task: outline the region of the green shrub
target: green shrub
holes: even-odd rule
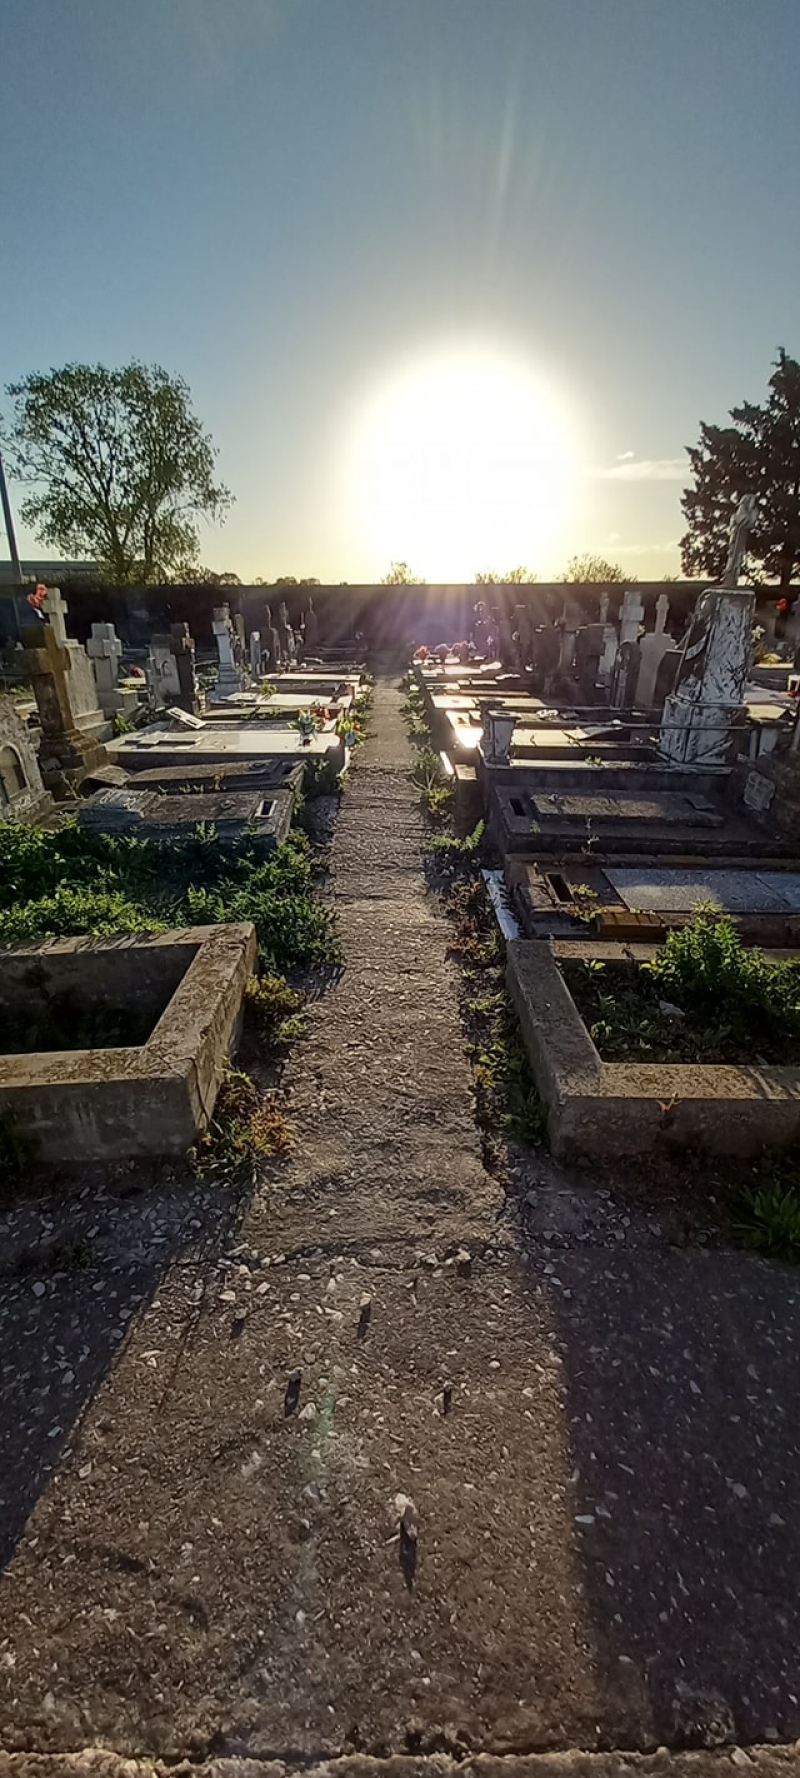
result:
[[[736,1231],[743,1245],[766,1255],[794,1262],[800,1261],[800,1194],[795,1186],[778,1181],[744,1193],[740,1203],[740,1215]]]
[[[448,834],[434,836],[426,845],[425,850],[440,866],[449,865],[461,865],[474,866],[477,862],[485,831],[485,822],[481,819],[470,834],[463,838]]]

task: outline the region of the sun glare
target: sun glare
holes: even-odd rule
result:
[[[432,581],[463,581],[488,568],[501,572],[521,563],[545,571],[561,546],[571,504],[575,454],[566,417],[545,385],[523,363],[492,353],[473,350],[441,354],[415,364],[390,379],[368,402],[359,419],[351,468],[353,504],[360,540],[379,564],[404,559],[418,575]]]

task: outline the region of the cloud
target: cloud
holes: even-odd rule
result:
[[[615,554],[638,556],[648,555],[671,554],[678,551],[680,546],[677,540],[663,543],[619,544],[615,545]]]
[[[667,459],[619,460],[614,466],[590,468],[589,473],[591,478],[635,482],[685,481],[689,473],[689,465],[684,457]]]
[[[632,459],[636,456],[633,450],[629,450],[622,453],[617,454],[616,461],[621,463]]]

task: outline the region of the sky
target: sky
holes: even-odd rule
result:
[[[686,446],[742,399],[762,400],[778,345],[800,357],[800,5],[797,0],[135,0],[5,0],[2,25],[3,113],[0,188],[0,383],[69,362],[158,363],[185,378],[236,501],[223,528],[202,528],[201,560],[248,578],[314,575],[322,581],[376,581],[398,557],[424,578],[458,580],[523,562],[546,579],[584,550],[603,554],[644,579],[677,573]],[[21,555],[44,553],[20,526]]]

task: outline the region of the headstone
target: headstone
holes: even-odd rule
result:
[[[516,719],[514,714],[503,708],[485,710],[483,717],[483,732],[482,745],[485,761],[490,764],[507,764],[510,757],[510,750]]]
[[[179,692],[174,701],[186,712],[196,717],[200,709],[200,699],[195,668],[195,644],[187,622],[173,623],[170,629],[170,645],[176,664]]]
[[[620,621],[620,644],[630,641],[637,642],[639,635],[639,630],[644,618],[644,604],[640,593],[635,589],[629,589],[624,593]]]
[[[136,691],[121,688],[118,684],[119,668],[122,652],[122,645],[117,636],[113,624],[105,622],[100,623],[94,622],[86,651],[93,663],[99,703],[106,716],[112,718],[116,715],[132,715],[139,705]]]
[[[651,705],[651,709],[662,712],[666,698],[674,691],[679,668],[683,658],[683,650],[673,643],[669,650],[664,653],[657,670]]]
[[[52,798],[44,787],[31,731],[24,724],[11,697],[0,694],[0,820],[19,820],[30,823],[37,823],[52,810]]]
[[[214,701],[222,701],[244,689],[244,675],[236,660],[235,629],[231,622],[229,605],[225,604],[213,610],[212,626],[217,646],[219,660],[216,686],[213,695]]]
[[[38,706],[42,730],[40,762],[45,786],[64,792],[69,788],[69,780],[80,783],[88,768],[106,761],[107,757],[103,743],[111,735],[112,727],[99,706],[92,664],[78,642],[67,636],[65,622],[67,609],[58,589],[49,589],[44,605],[49,621],[25,632],[26,660]]]
[[[618,649],[618,638],[616,629],[613,624],[608,623],[604,624],[604,642],[599,665],[598,676],[602,685],[607,686],[610,682],[612,677]]]
[[[597,700],[597,683],[600,661],[605,639],[605,627],[601,622],[583,626],[577,633],[575,639],[575,669],[583,702],[587,704],[594,704]]]
[[[173,651],[171,635],[167,633],[153,634],[150,642],[146,672],[147,681],[152,701],[157,707],[167,706],[180,700],[181,689],[177,659]]]
[[[304,622],[304,640],[306,654],[316,655],[319,644],[319,624],[312,600],[310,597],[305,613]]]
[[[746,552],[750,534],[757,521],[759,508],[757,498],[752,492],[741,497],[730,523],[728,555],[722,579],[722,587],[734,590],[738,585],[741,566]]]
[[[512,618],[513,632],[513,638],[515,646],[515,663],[518,674],[522,677],[531,663],[532,649],[532,635],[529,612],[525,605],[519,604],[514,609]]]
[[[295,652],[294,635],[289,622],[287,605],[283,600],[278,607],[277,628],[281,657],[284,663],[288,663],[294,658]]]
[[[639,645],[641,664],[635,692],[635,703],[642,708],[651,708],[654,703],[656,680],[660,662],[673,648],[672,638],[666,632],[666,625],[669,613],[669,602],[667,594],[660,594],[656,602],[655,629],[645,633],[639,640]]]
[[[750,591],[710,588],[700,595],[695,608],[694,619],[683,649],[675,691],[665,702],[659,749],[664,758],[683,763],[722,764],[727,757],[733,724],[741,708],[749,665],[750,642],[755,595]]]
[[[257,682],[261,680],[261,642],[260,631],[251,632],[249,643],[250,659],[250,671],[252,679]]]
[[[620,642],[612,675],[609,700],[612,707],[620,709],[633,707],[635,689],[640,669],[640,653],[638,643],[632,639]]]
[[[755,812],[765,812],[769,807],[773,799],[776,788],[775,782],[767,778],[760,772],[754,770],[749,772],[746,780],[743,799],[746,807]]]
[[[234,654],[236,663],[240,668],[245,666],[248,656],[247,640],[244,619],[241,612],[236,612],[233,617],[234,647]]]
[[[263,640],[262,655],[263,667],[267,674],[278,671],[282,664],[282,658],[278,633],[273,623],[271,607],[267,604],[265,608],[265,620],[262,632]]]

